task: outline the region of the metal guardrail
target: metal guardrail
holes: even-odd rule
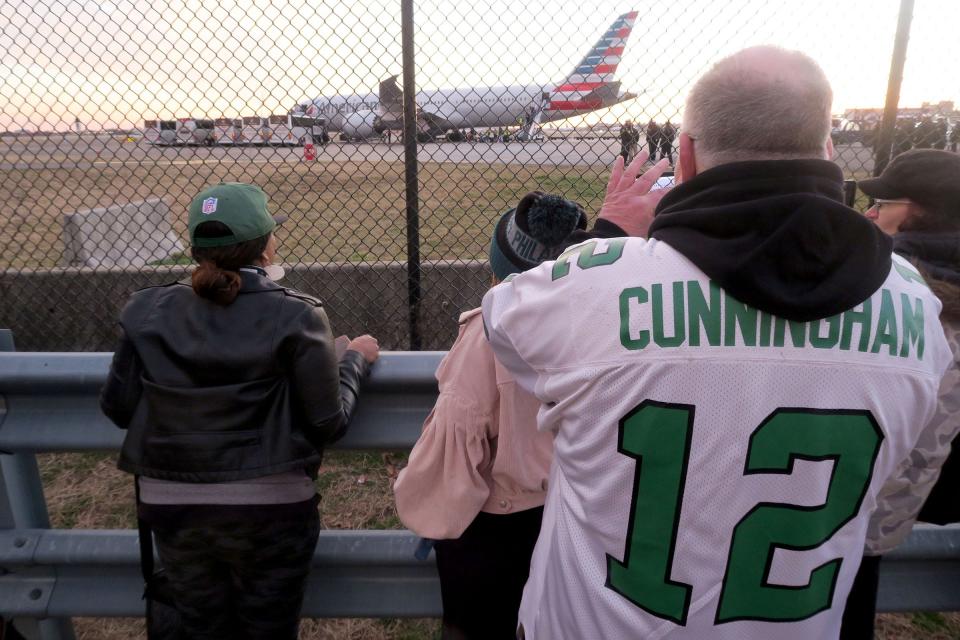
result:
[[[11,453],[0,458],[0,615],[32,618],[66,618],[70,616],[141,616],[143,612],[136,531],[50,530],[34,453],[48,451],[117,450],[123,435],[100,414],[96,400],[110,363],[109,353],[1,353],[0,358],[0,449]],[[439,585],[432,561],[420,562],[412,557],[417,540],[409,531],[323,531],[318,544],[304,606],[305,617],[430,617],[440,615]],[[365,386],[363,401],[348,436],[334,446],[343,449],[410,449],[438,393],[433,375],[442,352],[383,353]],[[882,611],[960,610],[960,527],[933,527],[918,525],[906,543],[882,562],[879,607]],[[45,638],[71,638],[68,622],[62,630],[41,635]]]
[[[119,449],[125,433],[110,422],[99,410],[98,395],[108,372],[112,353],[8,353],[0,356],[0,394],[6,397],[8,412],[5,418],[0,417],[0,450],[27,453],[66,451],[113,451]],[[444,352],[391,352],[382,355],[364,386],[364,394],[347,435],[333,446],[340,449],[359,450],[409,450],[419,436],[424,420],[435,402],[437,389],[434,373]]]
[[[0,565],[6,573],[0,579],[0,614],[16,618],[67,618],[73,616],[115,617],[144,616],[143,583],[139,568],[137,531],[19,529],[0,532]],[[322,531],[314,557],[302,614],[307,617],[359,617],[366,618],[439,617],[441,613],[439,585],[433,561],[419,561],[413,557],[419,539],[408,531]]]

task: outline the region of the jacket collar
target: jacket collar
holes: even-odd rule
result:
[[[265,275],[262,269],[254,267],[244,267],[239,270],[241,281],[240,293],[256,293],[274,291],[283,291],[285,288],[277,284]]]

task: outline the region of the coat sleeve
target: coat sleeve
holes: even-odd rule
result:
[[[960,423],[950,419],[951,415],[943,410],[945,402],[960,406],[960,385],[947,392],[953,399],[946,398],[942,389],[940,399],[940,409],[931,421],[921,433],[914,448],[884,485],[877,499],[877,507],[871,517],[867,533],[866,550],[867,555],[881,555],[890,551],[906,539],[912,528],[922,507],[938,478],[942,467],[951,452],[951,444],[960,429]]]
[[[609,238],[624,237],[628,235],[624,230],[614,223],[604,219],[597,219],[592,229],[588,230],[582,230],[578,229],[574,231],[566,238],[564,242],[566,246],[570,246],[593,239],[604,239]]]
[[[951,445],[960,431],[960,363],[960,336],[955,328],[949,331],[952,356],[939,388],[936,408],[931,419],[922,431],[910,454],[900,463],[895,472],[885,483],[877,497],[877,506],[869,523],[866,542],[866,553],[870,555],[885,554],[901,543],[909,534],[920,511],[937,481],[944,463],[951,454]]]
[[[475,316],[462,324],[456,341],[438,368],[439,397],[425,423],[422,433],[411,453],[407,466],[400,474],[394,486],[397,509],[403,523],[421,536],[434,539],[457,539],[477,516],[490,494],[489,480],[498,434],[499,391],[496,382],[496,367],[492,352],[483,334],[481,318]]]
[[[482,474],[492,463],[491,445],[484,433],[492,417],[467,399],[448,393],[441,395],[426,421],[422,433],[410,455],[408,463],[397,479],[394,490],[398,515],[405,526],[422,537],[434,539],[457,539],[475,518],[488,498],[490,489]]]
[[[105,385],[101,391],[100,406],[103,413],[117,426],[124,429],[128,427],[142,394],[142,385],[143,365],[132,342],[121,326],[121,336],[116,347]]]
[[[289,371],[294,399],[298,404],[305,422],[304,433],[314,447],[320,450],[326,445],[342,437],[345,433],[357,404],[360,382],[369,370],[369,365],[358,352],[348,351],[338,364],[336,358],[332,335],[325,312],[318,306],[305,306],[299,316],[295,331],[287,335],[284,348],[290,360]]]

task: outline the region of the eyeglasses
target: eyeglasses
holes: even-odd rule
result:
[[[879,212],[882,206],[886,205],[895,204],[909,204],[912,202],[909,200],[899,200],[879,199],[875,199],[873,206]]]

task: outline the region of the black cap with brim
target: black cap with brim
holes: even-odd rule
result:
[[[942,150],[928,149],[916,149],[901,154],[892,160],[879,177],[857,181],[858,187],[866,194],[874,198],[887,200],[908,199],[930,209],[945,213],[960,212],[960,155]]]
[[[873,198],[885,199],[888,200],[906,197],[903,193],[897,191],[895,187],[891,185],[881,177],[876,177],[857,181],[857,186],[867,195]]]

